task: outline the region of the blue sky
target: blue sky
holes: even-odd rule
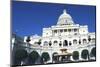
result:
[[[59,17],[62,13],[64,9],[66,9],[68,13],[72,16],[73,19],[76,24],[84,25],[88,25],[90,33],[91,32],[95,32],[95,26],[96,22],[95,15],[96,10],[94,9],[97,7],[93,6],[85,6],[79,5],[63,4],[56,4],[44,3],[30,2],[14,1],[12,3],[12,13],[11,11],[12,15],[12,32],[17,34],[18,35],[24,37],[22,36],[30,35],[39,34],[37,35],[42,35],[42,28],[47,27],[49,27],[53,25],[56,25],[57,22]]]

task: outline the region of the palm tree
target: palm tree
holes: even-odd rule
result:
[[[47,63],[48,60],[50,60],[50,57],[48,53],[46,52],[42,53],[42,54],[41,58],[44,63]]]
[[[91,54],[90,52],[91,57],[96,57],[96,47],[94,47],[93,49],[92,47]]]
[[[29,63],[31,64],[35,64],[36,60],[40,57],[39,56],[38,52],[34,51],[32,51],[29,55]]]
[[[72,56],[74,60],[78,60],[79,58],[79,52],[78,51],[74,51],[73,54],[73,56]]]
[[[15,59],[14,63],[15,61],[14,65],[20,65],[21,63],[21,61],[25,60],[28,56],[28,54],[26,50],[22,49],[19,49],[15,51],[14,61]]]
[[[87,49],[84,49],[81,54],[81,56],[83,59],[87,59],[87,57],[89,61],[89,53]]]

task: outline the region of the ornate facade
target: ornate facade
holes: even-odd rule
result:
[[[32,44],[31,48],[33,49],[29,52],[36,51],[38,52],[40,56],[44,53],[48,53],[50,57],[50,59],[46,62],[49,63],[63,62],[74,61],[83,61],[94,60],[96,59],[95,56],[92,56],[93,50],[94,49],[96,48],[95,33],[96,32],[90,32],[88,31],[88,27],[87,25],[83,25],[75,24],[75,21],[74,23],[73,19],[70,14],[68,14],[66,10],[63,10],[63,13],[59,16],[57,24],[47,28],[43,28],[42,36],[34,35],[30,36],[30,42],[28,43]],[[25,36],[24,41],[25,43],[27,39],[29,37],[28,36]]]

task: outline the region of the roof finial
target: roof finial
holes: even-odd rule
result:
[[[65,8],[63,11],[63,13],[67,13]]]

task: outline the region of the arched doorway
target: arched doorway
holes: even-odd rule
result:
[[[85,59],[86,61],[88,59],[89,61],[89,51],[87,49],[83,49],[85,50],[82,50],[81,54],[81,58]]]
[[[68,46],[68,42],[69,41],[65,40],[64,39],[63,46]]]

